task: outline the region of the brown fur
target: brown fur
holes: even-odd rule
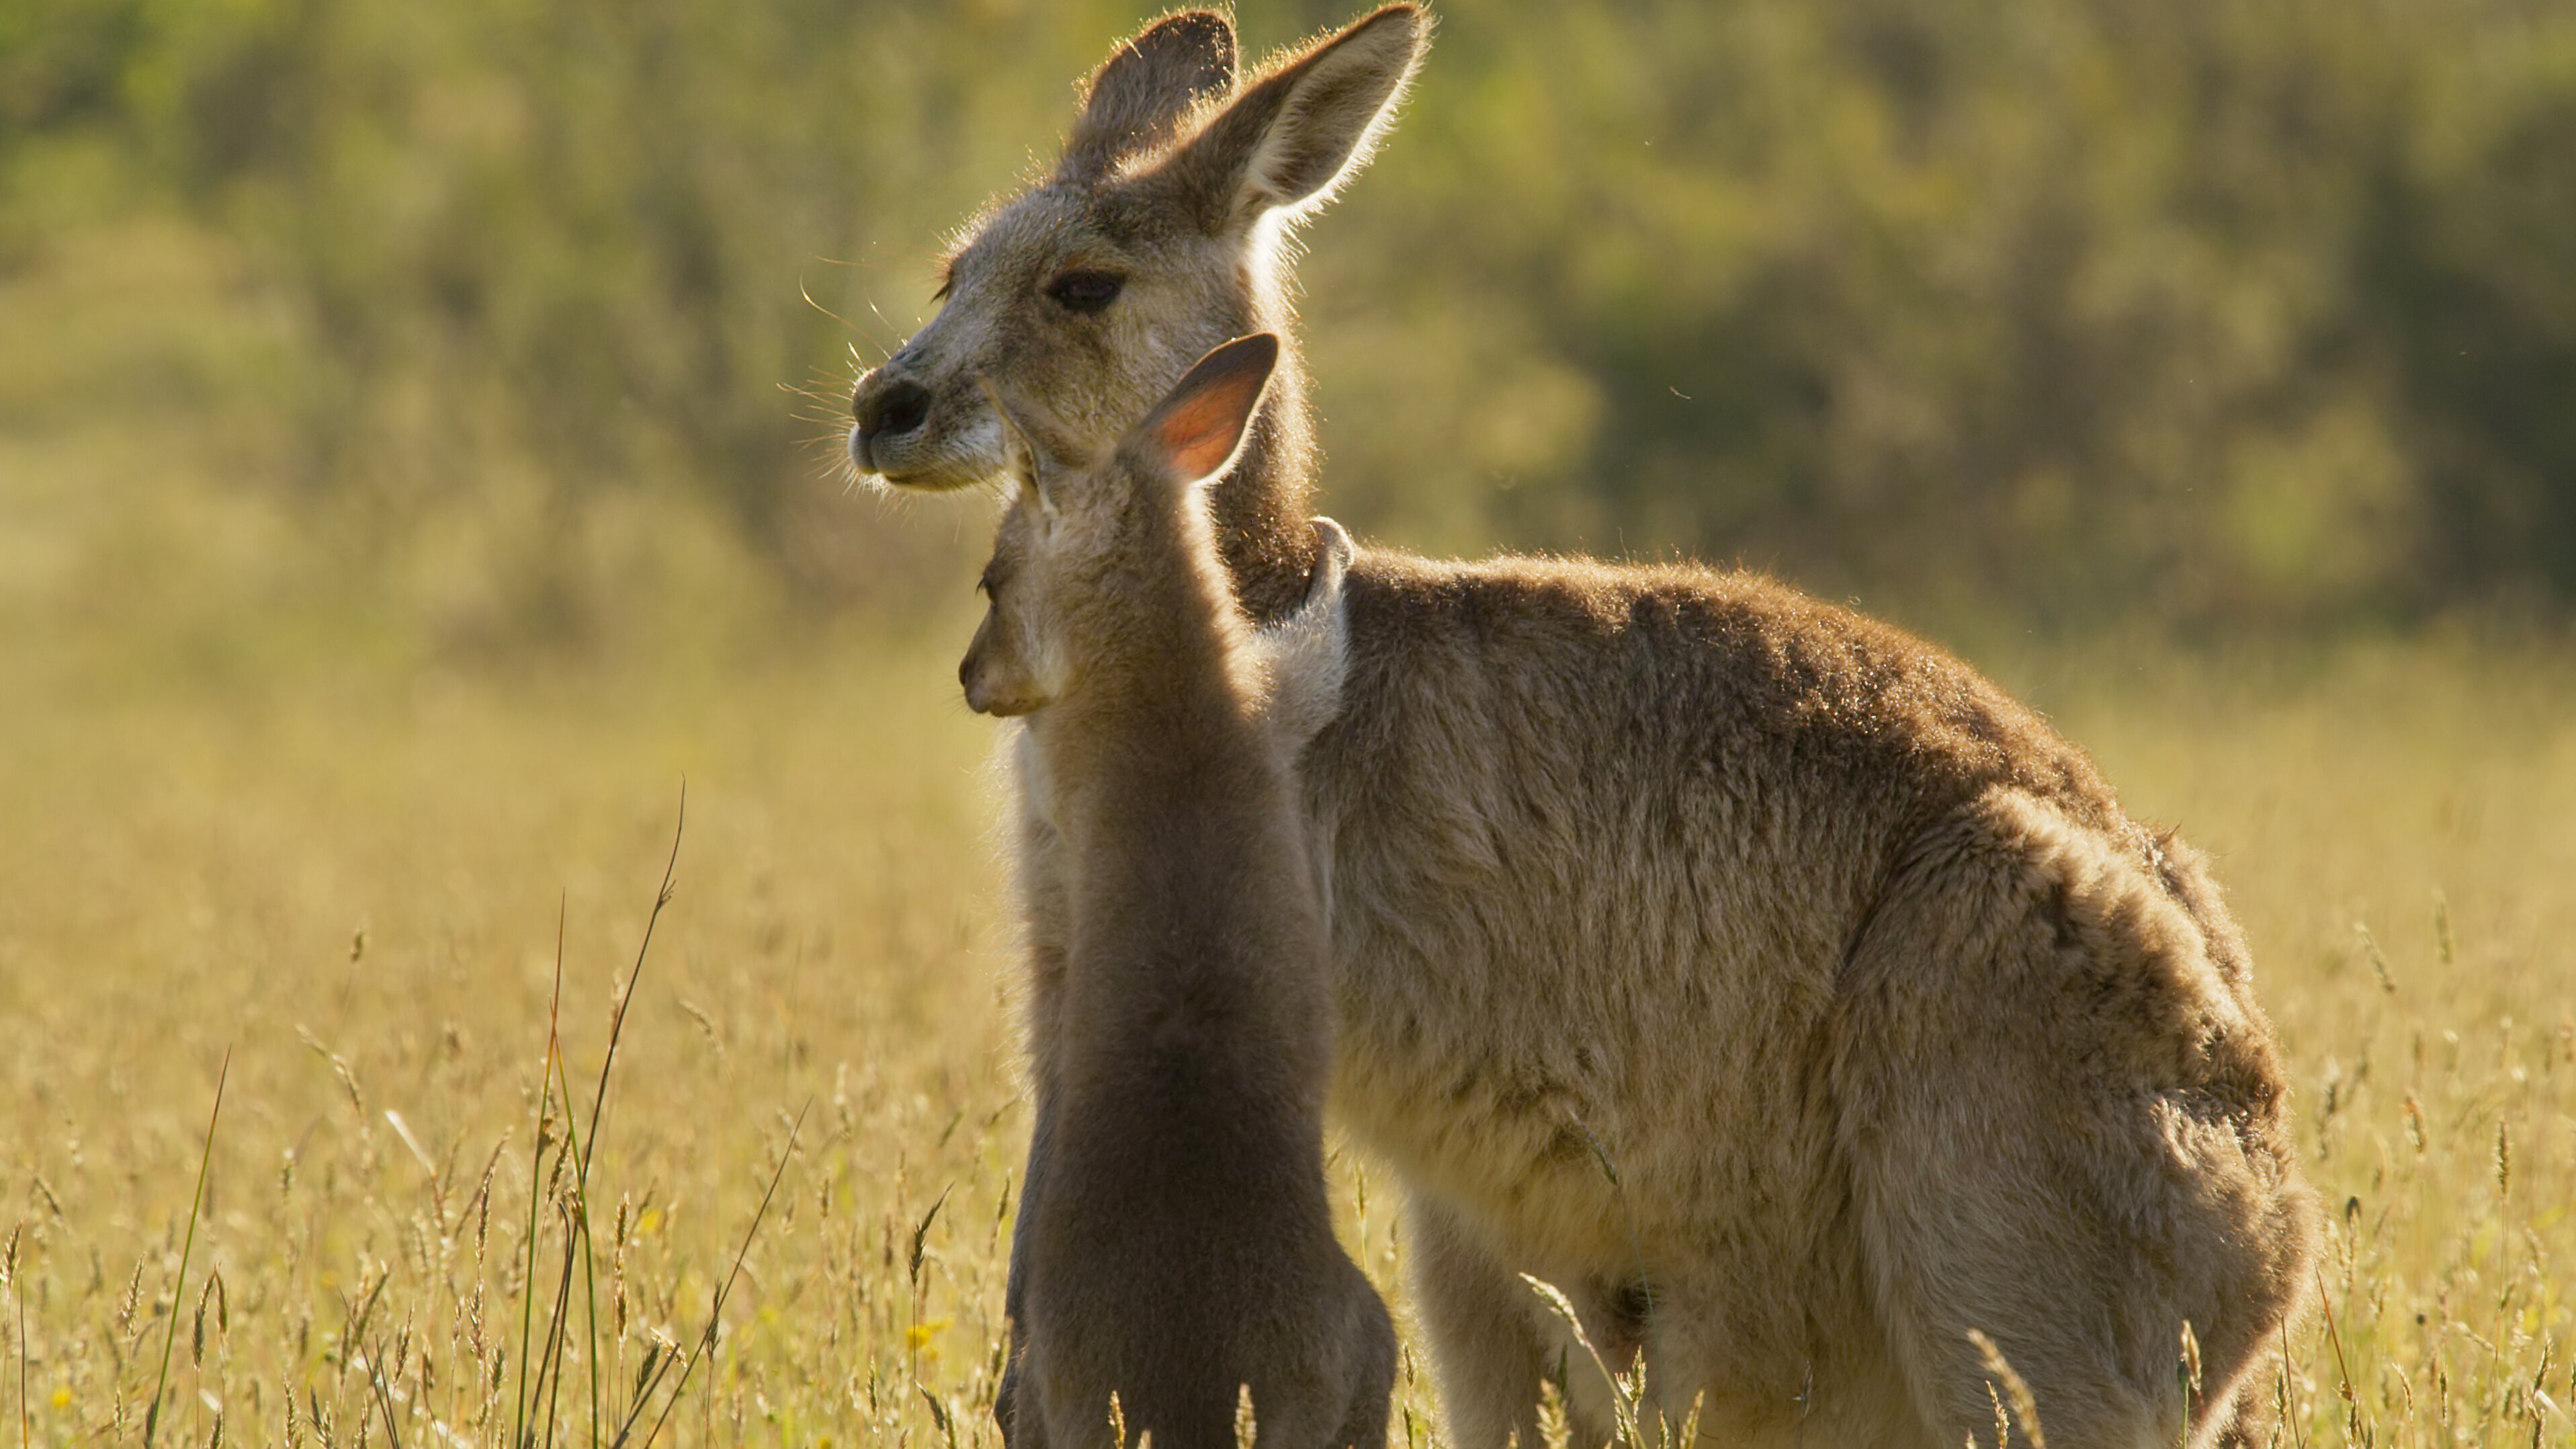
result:
[[[1035,1043],[1054,1087],[1047,1172],[1026,1198],[1016,1270],[1023,1276],[1010,1424],[1014,1443],[1110,1444],[1109,1397],[1116,1392],[1128,1431],[1174,1449],[1233,1445],[1238,1390],[1249,1385],[1264,1447],[1382,1446],[1396,1350],[1385,1306],[1335,1241],[1320,1157],[1332,1027],[1324,910],[1291,779],[1294,741],[1277,736],[1258,644],[1225,585],[1196,481],[1225,467],[1276,358],[1275,340],[1260,336],[1216,351],[1098,468],[1055,469],[1032,455],[986,576],[993,604],[962,669],[971,699],[1024,712],[1039,815],[1055,844],[1062,950]]]
[[[2272,1339],[2306,1279],[2314,1232],[2282,1113],[2283,1077],[2236,939],[2196,858],[2128,823],[2087,759],[1954,660],[1892,630],[1745,576],[1526,560],[1458,568],[1363,551],[1348,581],[1350,655],[1343,713],[1305,757],[1311,812],[1333,839],[1341,1019],[1336,1099],[1355,1133],[1394,1158],[1414,1198],[1422,1316],[1442,1354],[1444,1394],[1459,1442],[1487,1444],[1528,1425],[1529,1367],[1563,1351],[1537,1304],[1497,1322],[1516,1270],[1560,1284],[1604,1338],[1643,1349],[1657,1400],[1677,1417],[1699,1393],[1717,1441],[1947,1445],[1991,1417],[1968,1328],[1988,1332],[2034,1387],[2057,1444],[2177,1443],[2183,1412],[2173,1370],[2181,1322],[2192,1321],[2221,1406]],[[1606,1384],[1577,1378],[1577,1408],[1606,1424]]]
[[[2301,1311],[2317,1249],[2314,1206],[2293,1165],[2282,1071],[2242,943],[2199,856],[2130,822],[2086,757],[1955,659],[1898,631],[1742,574],[1529,559],[1450,565],[1367,549],[1349,570],[1339,710],[1300,761],[1308,820],[1330,863],[1337,1114],[1407,1185],[1416,1310],[1432,1347],[1453,1443],[1483,1449],[1532,1435],[1540,1378],[1566,1363],[1579,1438],[1606,1432],[1610,1392],[1516,1275],[1557,1283],[1615,1363],[1644,1355],[1651,1404],[1677,1419],[1697,1398],[1712,1442],[1940,1446],[1992,1423],[1971,1327],[1989,1335],[2032,1387],[2056,1445],[2210,1443],[2250,1433],[2283,1324]],[[986,370],[1047,397],[1077,440],[1114,438],[1202,346],[1238,329],[1287,323],[1276,232],[1347,178],[1393,109],[1428,28],[1419,10],[1395,5],[1275,65],[1089,183],[1050,182],[1007,206],[961,250],[947,309],[860,388],[858,456],[901,487],[957,487],[996,471],[989,413],[962,380]],[[1294,359],[1283,363],[1243,463],[1213,497],[1219,540],[1238,598],[1261,620],[1293,611],[1312,563],[1306,409]],[[1038,973],[1062,951],[1050,895],[1068,862],[1033,847],[1025,868]],[[1074,264],[1120,270],[1117,302],[1079,317],[1049,301],[1046,283]],[[1054,1068],[1039,1060],[1032,1185],[1046,1176]],[[2186,1321],[2200,1342],[2205,1381],[2186,1409],[2175,1348]],[[880,404],[900,385],[934,398],[917,427],[893,431]]]

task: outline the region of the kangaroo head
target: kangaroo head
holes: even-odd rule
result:
[[[959,671],[970,707],[995,716],[1029,714],[1066,693],[1103,658],[1143,659],[1185,669],[1190,637],[1206,638],[1204,612],[1213,610],[1219,640],[1242,632],[1243,623],[1219,576],[1200,489],[1234,465],[1280,353],[1276,337],[1262,333],[1220,346],[1199,362],[1104,459],[1092,460],[1044,412],[994,387],[988,400],[1005,434],[1005,467],[1016,486],[981,581],[989,606]]]
[[[1197,358],[1224,340],[1289,322],[1280,269],[1284,226],[1322,204],[1364,161],[1415,67],[1427,34],[1428,15],[1410,3],[1390,5],[1237,84],[1234,33],[1225,17],[1200,10],[1171,15],[1124,43],[1092,79],[1062,157],[1048,178],[991,212],[951,253],[937,316],[855,387],[850,452],[859,469],[896,486],[930,492],[998,478],[1008,462],[1008,429],[977,379],[1003,384],[1013,397],[1042,401],[1053,438],[1078,454],[1103,455]],[[1252,508],[1283,528],[1301,521],[1306,421],[1292,354],[1254,441],[1262,472],[1295,474],[1282,509]]]

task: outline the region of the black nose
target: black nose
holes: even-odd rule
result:
[[[858,430],[863,440],[873,441],[877,437],[910,433],[921,425],[928,413],[933,396],[926,387],[907,379],[899,379],[879,385],[863,385],[854,398],[853,411]]]

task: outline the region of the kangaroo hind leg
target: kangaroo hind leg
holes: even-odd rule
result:
[[[1832,1077],[1873,1300],[1931,1439],[1944,1444],[1993,1427],[1987,1342],[2032,1392],[2044,1433],[2058,1447],[2208,1444],[2234,1416],[2240,1381],[2293,1307],[2314,1246],[2306,1195],[2290,1170],[2280,1116],[2283,1085],[2266,1023],[2249,1016],[2210,961],[2194,921],[2112,835],[2073,823],[2044,801],[1996,790],[1924,834],[1905,857],[1848,959],[1840,989]],[[2190,1323],[2202,1364],[2202,1393],[2187,1391],[2181,1333]]]

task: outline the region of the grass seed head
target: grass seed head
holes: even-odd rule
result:
[[[2035,1396],[2027,1383],[2005,1357],[1993,1339],[1980,1330],[1970,1329],[1966,1335],[1976,1347],[1989,1374],[1999,1381],[2025,1436],[2034,1449],[2046,1449],[2046,1441],[2041,1426]]]

